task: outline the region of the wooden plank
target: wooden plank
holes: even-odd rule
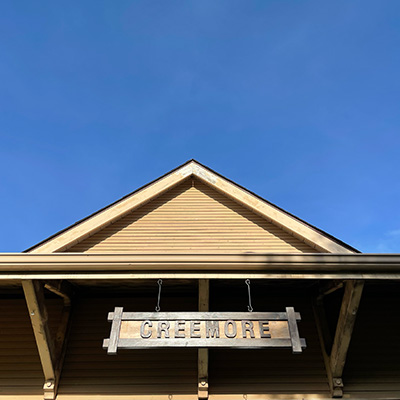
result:
[[[341,307],[330,357],[330,367],[332,375],[333,385],[333,397],[341,397],[343,394],[343,385],[342,376],[354,326],[359,305],[364,285],[364,281],[348,281],[346,283]]]
[[[110,355],[116,355],[117,353],[117,348],[119,344],[120,339],[119,338],[121,325],[121,321],[123,313],[123,308],[121,307],[115,307],[113,315],[112,322],[110,337],[108,344],[107,353]]]
[[[55,352],[55,345],[49,329],[47,311],[44,300],[43,285],[40,281],[34,280],[22,281],[22,284],[34,333],[42,367],[45,378],[45,382],[43,387],[44,395],[44,399],[52,400],[55,399],[56,393],[56,386],[57,376],[55,366],[56,355]]]
[[[291,339],[227,339],[221,338],[209,340],[210,339],[180,339],[171,338],[167,339],[146,340],[140,339],[119,339],[118,345],[118,349],[139,349],[170,348],[182,347],[191,348],[207,348],[211,347],[222,348],[239,348],[246,349],[269,348],[279,348],[292,347]],[[110,339],[104,339],[103,344],[103,349],[109,349]],[[300,339],[300,343],[302,348],[306,347],[305,339]]]
[[[66,349],[66,337],[69,325],[70,315],[71,298],[63,292],[64,306],[60,323],[58,327],[55,341],[51,334],[48,322],[48,313],[44,297],[44,283],[37,280],[32,281],[23,281],[22,283],[34,333],[45,380],[43,387],[44,399],[53,400],[56,396],[64,358]],[[60,295],[61,287],[66,287],[67,284],[54,288],[56,289],[52,291]]]
[[[293,353],[301,353],[302,351],[302,347],[300,339],[296,320],[299,320],[296,318],[296,314],[293,307],[287,307],[286,309],[288,324],[291,340]]]
[[[288,314],[285,312],[212,312],[123,312],[120,318],[124,321],[153,320],[155,321],[160,320],[214,320],[255,320],[288,321]],[[110,312],[108,315],[108,321],[113,321],[115,316],[114,312]],[[300,321],[301,317],[299,312],[294,312],[294,319]]]
[[[55,379],[55,371],[54,367],[55,353],[54,342],[51,336],[48,321],[48,316],[44,301],[43,286],[41,282],[29,280],[27,281],[23,281],[22,284],[29,313],[36,341],[45,379],[49,381]]]
[[[63,368],[64,362],[65,357],[67,350],[68,341],[71,329],[72,311],[72,298],[68,296],[69,297],[64,297],[64,306],[62,311],[61,320],[59,326],[57,330],[55,341],[57,360],[56,359],[55,369],[56,377],[54,391],[56,393],[58,392],[58,388]]]
[[[334,388],[329,354],[328,345],[331,341],[328,325],[325,312],[322,301],[323,301],[321,297],[318,297],[318,299],[314,301],[313,306],[314,315],[322,353],[330,390],[332,395],[334,392]]]

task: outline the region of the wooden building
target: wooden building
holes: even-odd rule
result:
[[[0,253],[0,400],[17,399],[99,400],[174,399],[325,399],[336,397],[355,399],[400,399],[400,284],[400,254],[362,254],[348,245],[281,209],[197,162],[192,160],[145,186],[22,253]],[[252,305],[254,312],[280,312],[291,306],[302,316],[297,328],[308,346],[297,354],[286,348],[165,347],[118,350],[117,355],[109,355],[103,347],[103,339],[111,338],[108,314],[119,306],[132,313],[153,312],[158,303],[165,313],[226,312],[242,314]]]

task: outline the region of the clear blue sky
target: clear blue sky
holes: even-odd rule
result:
[[[0,252],[17,252],[23,250],[192,158],[199,161],[289,211],[365,252],[400,252],[400,0],[272,1],[233,0],[187,1],[97,1],[3,1],[0,8]]]

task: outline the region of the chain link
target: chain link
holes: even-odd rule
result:
[[[253,311],[252,303],[251,302],[251,298],[250,283],[250,279],[246,279],[245,282],[248,288],[248,298],[249,300],[248,311],[251,312]]]
[[[157,304],[155,308],[155,311],[158,312],[160,311],[160,303],[161,291],[162,283],[162,279],[158,279],[157,283],[158,283],[159,288],[158,295]]]

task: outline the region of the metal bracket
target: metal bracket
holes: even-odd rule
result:
[[[333,378],[332,381],[332,387],[331,394],[333,398],[339,398],[343,397],[343,387],[344,387],[343,383],[342,378]]]

